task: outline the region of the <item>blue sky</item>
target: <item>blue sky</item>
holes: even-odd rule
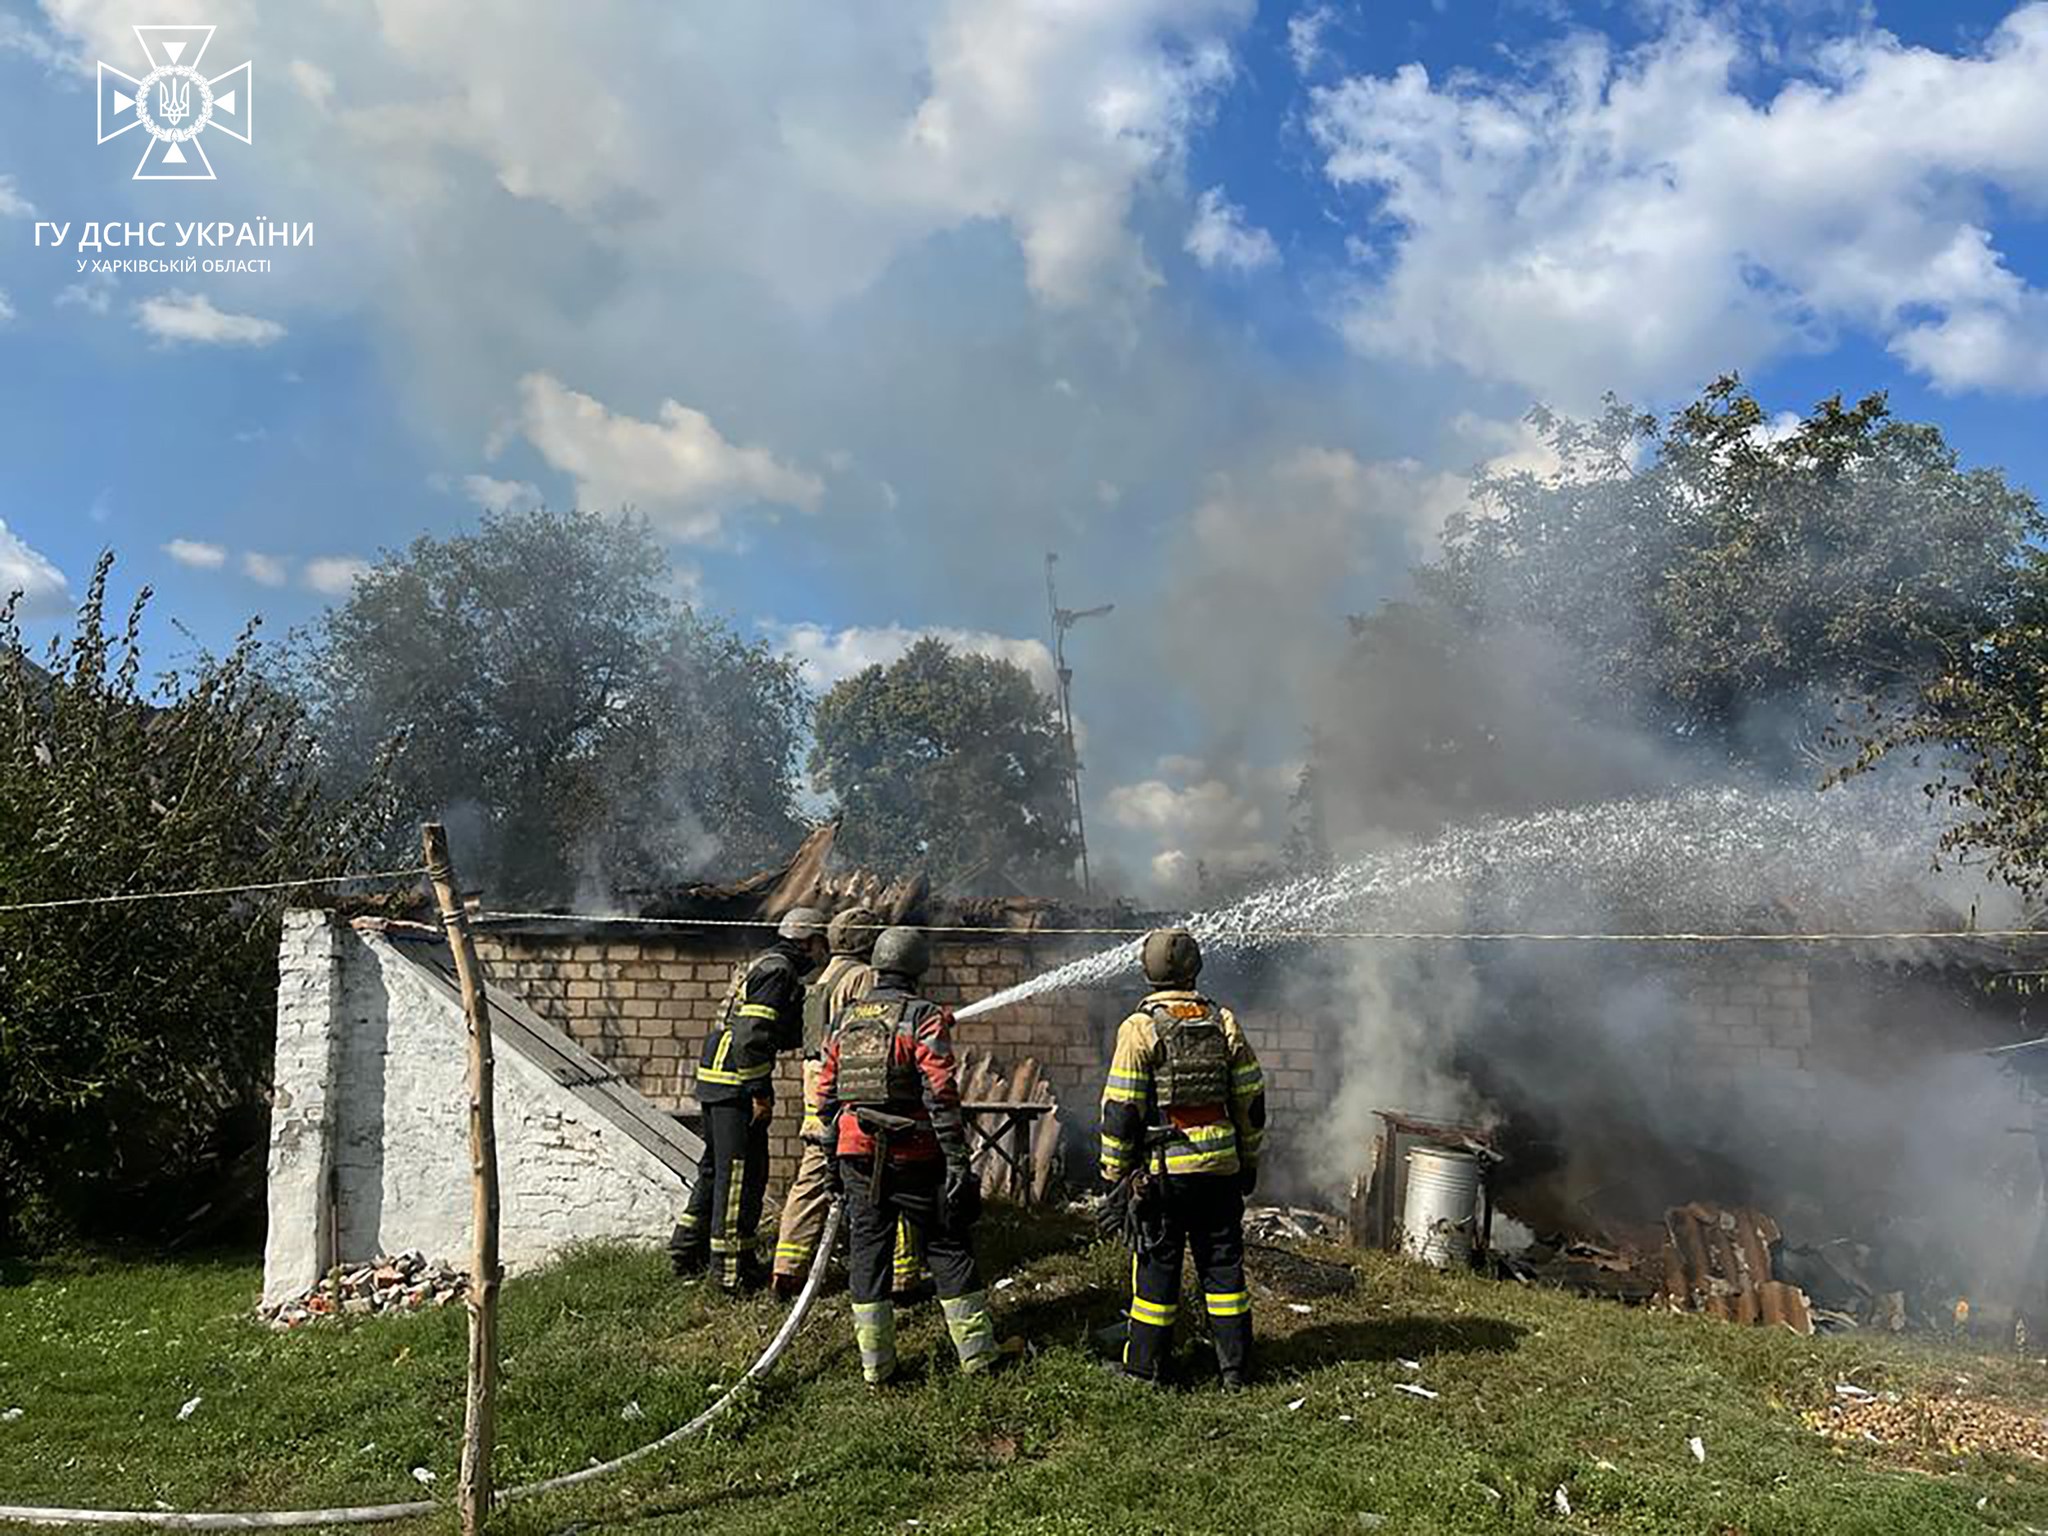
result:
[[[312,620],[360,562],[509,500],[640,508],[670,543],[681,590],[804,658],[822,684],[930,629],[1043,667],[1042,553],[1058,547],[1068,596],[1120,608],[1076,640],[1092,822],[1107,862],[1151,895],[1184,889],[1191,849],[1252,860],[1280,837],[1285,786],[1344,616],[1397,589],[1480,463],[1541,463],[1519,421],[1533,401],[1586,409],[1607,389],[1667,409],[1733,366],[1779,411],[1881,387],[1901,414],[1938,421],[1967,458],[2048,488],[2041,406],[2048,384],[2048,4],[1335,1],[1103,0],[1051,10],[1022,0],[915,0],[869,9],[798,0],[688,9],[643,0],[522,8],[465,0],[289,5],[243,0],[13,0],[0,7],[0,567],[54,623],[104,547],[118,552],[121,587],[156,587],[159,646],[223,642],[253,613],[277,630]],[[206,137],[216,182],[132,182],[139,133],[95,144],[96,59],[144,73],[133,24],[212,23],[202,74],[253,61],[254,142]],[[80,275],[77,251],[35,246],[37,222],[311,221],[315,247],[268,251],[269,273]]]

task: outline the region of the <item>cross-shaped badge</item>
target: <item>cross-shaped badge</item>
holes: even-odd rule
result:
[[[139,126],[150,138],[133,177],[139,180],[216,179],[199,137],[211,127],[245,143],[252,142],[252,65],[248,61],[217,77],[207,78],[197,68],[215,30],[214,26],[138,25],[133,27],[151,71],[139,80],[103,62],[99,62],[98,141],[102,144]]]

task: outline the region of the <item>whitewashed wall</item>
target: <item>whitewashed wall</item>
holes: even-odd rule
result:
[[[264,1300],[289,1298],[316,1282],[334,1257],[345,1263],[411,1249],[464,1266],[471,1247],[465,1025],[459,1004],[428,970],[378,933],[357,930],[329,913],[296,910],[286,914],[281,953]],[[665,1240],[687,1190],[674,1169],[501,1037],[495,1054],[497,1135],[502,1199],[501,1253],[508,1272],[536,1266],[576,1241],[608,1239],[653,1243]]]

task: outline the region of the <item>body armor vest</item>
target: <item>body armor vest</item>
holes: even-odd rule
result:
[[[1158,1058],[1154,1073],[1155,1103],[1160,1111],[1227,1106],[1232,1078],[1230,1049],[1219,1010],[1207,998],[1154,1003],[1147,1011],[1153,1022],[1158,1042]]]
[[[904,1060],[897,1049],[898,1039],[910,1040],[926,1007],[918,998],[866,999],[849,1005],[839,1016],[836,1027],[839,1045],[836,1097],[850,1107],[888,1108],[898,1112],[918,1112],[923,1106],[921,1075],[913,1060]]]
[[[856,957],[834,956],[825,969],[807,988],[803,1006],[802,1051],[806,1060],[820,1060],[831,1029],[833,1001],[848,973],[863,964]]]

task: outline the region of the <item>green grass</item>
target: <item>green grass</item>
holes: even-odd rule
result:
[[[1032,1339],[1033,1357],[990,1381],[955,1376],[933,1306],[905,1316],[903,1349],[921,1367],[913,1383],[876,1397],[859,1385],[843,1296],[827,1297],[774,1380],[713,1433],[603,1484],[500,1511],[493,1528],[511,1533],[598,1532],[1341,1532],[1886,1533],[2048,1530],[2048,1468],[2031,1462],[1831,1443],[1800,1422],[1843,1379],[1915,1393],[1966,1392],[2033,1411],[2048,1403],[2048,1365],[1915,1343],[1854,1337],[1824,1341],[1641,1312],[1327,1249],[1359,1272],[1355,1293],[1303,1299],[1306,1315],[1255,1283],[1264,1379],[1236,1398],[1204,1389],[1147,1394],[1099,1373],[1086,1340],[1119,1314],[1124,1258],[1058,1221],[997,1212],[985,1232],[990,1273],[1017,1277],[997,1296],[1003,1329]],[[26,1410],[0,1429],[0,1502],[194,1508],[284,1507],[418,1498],[413,1466],[436,1472],[435,1495],[453,1495],[465,1329],[461,1308],[275,1334],[248,1316],[258,1272],[246,1262],[139,1265],[72,1261],[0,1270],[0,1406]],[[670,1279],[658,1254],[593,1250],[505,1289],[500,1482],[525,1482],[624,1451],[691,1416],[754,1357],[782,1314],[767,1297],[735,1304]],[[1441,1394],[1428,1401],[1393,1389],[1407,1380]]]

